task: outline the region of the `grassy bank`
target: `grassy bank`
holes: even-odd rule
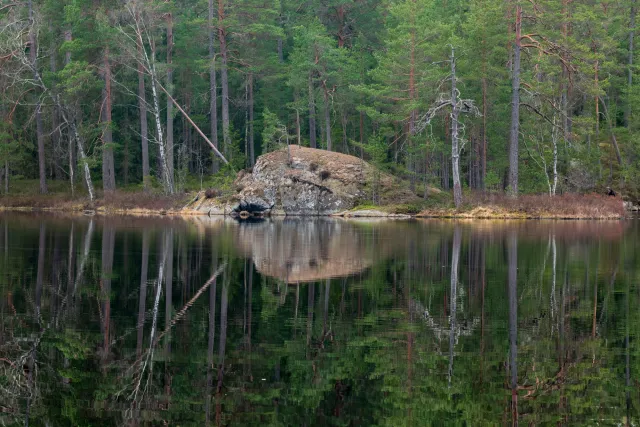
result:
[[[420,218],[447,218],[510,219],[615,219],[624,218],[626,214],[621,198],[605,196],[597,194],[567,194],[551,197],[547,195],[520,195],[517,199],[509,197],[503,194],[489,193],[475,193],[465,194],[465,201],[459,209],[455,208],[451,196],[445,192],[417,203],[380,206],[365,204],[356,207],[351,212],[364,211],[378,211],[384,214],[399,214],[408,215]]]
[[[502,194],[490,193],[465,193],[465,202],[459,209],[455,209],[450,193],[438,192],[431,195],[426,199],[410,203],[388,204],[384,206],[366,204],[362,204],[353,209],[352,212],[365,210],[379,212],[381,217],[387,214],[400,214],[415,217],[514,219],[615,219],[622,218],[626,215],[621,198],[595,194],[567,194],[550,197],[546,195],[522,195],[515,199]],[[105,194],[99,191],[97,200],[93,204],[89,202],[86,194],[78,193],[73,197],[65,186],[50,186],[50,193],[46,195],[34,194],[32,182],[14,183],[14,193],[9,195],[0,195],[0,210],[33,210],[79,212],[90,210],[100,213],[124,213],[148,215],[168,214],[183,215],[193,215],[193,211],[182,209],[186,204],[194,198],[195,192],[186,193],[170,196],[164,195],[158,190],[144,192],[137,188],[127,189]]]
[[[460,209],[456,209],[452,206],[444,207],[429,207],[422,210],[416,215],[420,217],[445,217],[478,218],[567,219],[612,219],[623,218],[626,213],[621,198],[606,196],[595,194],[565,194],[552,197],[545,195],[522,195],[517,198],[512,198],[502,194],[476,193],[468,195],[465,203]]]
[[[157,190],[145,192],[137,188],[126,190],[120,190],[110,193],[96,192],[97,199],[91,204],[85,191],[81,189],[72,197],[70,190],[66,184],[53,181],[53,185],[49,183],[49,193],[44,195],[32,192],[34,187],[29,181],[13,181],[12,186],[12,192],[8,195],[0,195],[0,210],[56,211],[73,212],[80,212],[89,210],[101,213],[122,213],[157,214],[178,213],[189,200],[192,194],[186,193],[169,196],[163,194]]]

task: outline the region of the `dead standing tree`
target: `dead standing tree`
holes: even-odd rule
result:
[[[457,88],[456,65],[455,48],[451,46],[451,51],[449,59],[450,69],[450,75],[446,78],[451,81],[451,93],[441,93],[428,111],[419,120],[414,133],[419,133],[427,127],[438,112],[446,107],[451,107],[451,111],[450,115],[451,121],[452,157],[453,188],[454,192],[454,202],[457,209],[462,203],[462,195],[460,175],[460,156],[464,147],[465,142],[464,137],[464,126],[459,119],[461,113],[470,114],[477,116],[481,115],[473,100],[461,98],[459,89]]]

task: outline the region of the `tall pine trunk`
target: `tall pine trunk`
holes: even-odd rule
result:
[[[174,142],[173,109],[173,104],[171,100],[167,98],[166,116],[167,114],[167,125],[166,147],[167,169],[171,182],[174,182]],[[167,90],[172,94],[173,76],[172,60],[173,48],[173,24],[172,15],[170,12],[167,16],[167,59]]]
[[[39,173],[39,190],[41,194],[47,194],[46,169],[44,139],[42,117],[41,111],[42,107],[39,97],[36,102],[35,111],[36,133],[38,155]],[[31,27],[29,34],[29,48],[31,65],[35,80],[39,82],[40,78],[37,68],[37,50],[34,14],[32,0],[29,0],[28,6],[29,10],[29,18]]]
[[[328,151],[332,151],[331,131],[330,108],[329,97],[328,90],[326,86],[326,81],[324,84],[324,104],[325,126],[326,148]]]
[[[221,67],[222,114],[223,148],[224,157],[229,157],[231,146],[229,106],[229,94],[228,71],[228,56],[226,35],[225,22],[224,0],[218,0],[218,36],[220,45]]]
[[[74,152],[74,138],[71,132],[67,132],[68,134],[68,157],[69,179],[71,191],[72,196],[75,195],[75,172],[76,164]],[[67,29],[64,33],[64,42],[72,42],[72,31]],[[64,62],[65,67],[70,63],[71,59],[71,53],[68,49],[65,53],[65,57]],[[58,112],[60,113],[60,107],[58,104]]]
[[[633,79],[633,59],[635,27],[635,22],[637,10],[636,9],[636,0],[631,1],[630,15],[628,51],[627,89],[627,102],[624,115],[625,126],[629,128],[629,124],[631,113],[631,95]]]
[[[309,75],[308,87],[309,93],[309,123],[310,145],[311,148],[317,148],[316,131],[316,118],[314,89],[313,80],[313,76],[311,72]]]
[[[520,89],[521,55],[521,36],[522,14],[522,7],[518,4],[516,8],[515,35],[515,41],[513,51],[512,91],[510,135],[509,144],[509,194],[513,197],[517,197],[518,191],[518,182],[519,132],[519,115],[520,98],[519,93]]]
[[[103,92],[102,120],[105,127],[103,134],[102,167],[103,183],[103,191],[114,191],[116,187],[115,184],[115,174],[112,132],[112,99],[111,76],[111,71],[109,59],[109,49],[105,48],[103,55],[104,76],[105,84]]]
[[[217,99],[217,83],[215,63],[215,43],[214,20],[214,0],[209,0],[208,5],[209,45],[209,55],[210,67],[209,71],[210,87],[210,129],[211,140],[215,147],[219,148],[218,137]],[[215,156],[213,160],[212,172],[215,173],[219,171],[219,161]]]
[[[254,129],[254,87],[253,74],[249,74],[248,91],[248,133],[249,151],[248,155],[250,160],[250,165],[252,168],[255,164],[255,152]]]

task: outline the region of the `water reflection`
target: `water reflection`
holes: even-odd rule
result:
[[[69,425],[276,425],[406,425],[477,424],[638,425],[640,402],[638,344],[640,289],[639,231],[637,222],[458,222],[450,221],[398,222],[289,219],[247,224],[213,218],[161,219],[5,215],[0,215],[0,424]]]

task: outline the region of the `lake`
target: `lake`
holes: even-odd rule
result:
[[[223,218],[106,217],[0,213],[0,424],[63,425],[337,425],[638,425],[640,421],[640,223],[636,221],[504,221],[277,219],[243,223]]]

